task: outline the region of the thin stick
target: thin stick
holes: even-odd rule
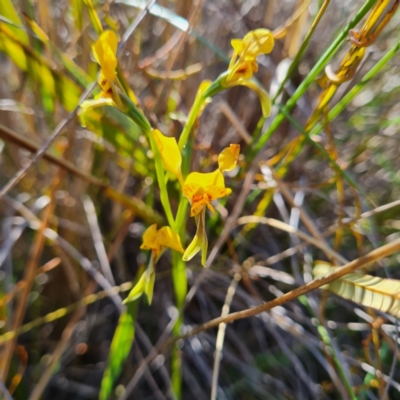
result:
[[[111,285],[115,286],[115,282],[107,255],[104,245],[102,236],[98,222],[94,205],[92,201],[89,196],[83,196],[83,205],[86,212],[87,218],[92,235],[93,240],[95,249],[99,260],[100,266],[102,270],[104,275],[107,279]]]
[[[294,227],[283,222],[272,218],[261,217],[255,216],[246,216],[238,219],[237,222],[240,225],[248,224],[253,223],[262,223],[295,235],[301,239],[319,248],[327,255],[335,259],[340,261],[342,264],[346,264],[348,261],[338,253],[333,250],[322,241],[314,238],[295,228]]]
[[[120,313],[123,307],[121,298],[113,292],[112,287],[106,278],[92,265],[91,261],[82,254],[66,240],[59,236],[57,232],[47,227],[44,231],[44,236],[48,239],[53,242],[66,252],[71,257],[77,261],[80,265],[97,283],[101,287],[107,292],[114,303]],[[41,221],[28,209],[21,203],[6,196],[3,200],[17,210],[24,217],[29,221],[34,222],[37,226],[41,227]]]
[[[107,182],[105,182],[91,175],[84,172],[80,169],[76,167],[71,163],[63,159],[59,158],[47,153],[43,153],[43,158],[55,165],[56,165],[81,178],[88,182],[100,187],[107,186]],[[5,140],[29,151],[35,153],[39,151],[39,145],[24,137],[19,134],[11,129],[1,124],[0,125],[0,137]]]
[[[180,339],[185,339],[201,332],[215,327],[222,323],[229,323],[239,319],[247,318],[268,311],[274,307],[282,305],[316,289],[321,287],[359,269],[377,261],[394,253],[400,251],[400,238],[390,243],[372,251],[366,255],[355,260],[338,269],[334,272],[320,278],[316,279],[273,300],[258,306],[238,312],[232,313],[225,317],[219,317],[200,325],[184,335],[172,338],[166,342],[162,348],[163,349]]]
[[[74,119],[78,112],[81,103],[89,97],[95,87],[96,83],[97,82],[93,82],[86,90],[81,96],[78,104],[73,111],[69,114],[67,118],[61,121],[55,129],[49,138],[26,164],[26,165],[19,170],[8,182],[2,189],[0,192],[0,199],[4,197],[8,192],[22,180],[28,171],[46,152],[51,146],[58,137],[66,128],[73,119]]]
[[[144,9],[142,11],[135,19],[131,24],[126,30],[122,38],[122,42],[119,46],[118,53],[119,57],[122,53],[127,43],[127,42],[138,26],[147,14],[156,1],[157,0],[149,0],[146,5]]]
[[[225,322],[219,325],[218,333],[216,340],[216,348],[214,362],[212,379],[212,383],[211,394],[210,400],[217,400],[217,393],[219,373],[223,347],[225,335],[226,326]],[[229,313],[231,304],[239,282],[241,278],[240,273],[235,273],[227,292],[224,305],[222,309],[221,317],[226,317]]]
[[[0,380],[0,391],[2,395],[3,397],[4,395],[4,400],[13,400],[12,396],[11,396],[6,387],[1,379]]]
[[[220,110],[229,121],[236,130],[245,143],[248,144],[251,142],[251,136],[243,124],[243,123],[237,116],[230,106],[226,101],[222,101],[218,103],[218,106]]]
[[[48,383],[55,372],[54,368],[66,350],[78,322],[82,317],[84,313],[85,308],[79,308],[75,310],[75,311],[67,325],[63,331],[61,338],[52,354],[44,372],[42,373],[38,383],[35,386],[28,400],[39,400],[41,397]],[[89,288],[88,292],[92,293],[96,288],[97,284],[93,281],[89,283]]]

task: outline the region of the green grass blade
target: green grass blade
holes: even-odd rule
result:
[[[347,106],[359,92],[363,90],[367,83],[379,73],[386,64],[390,61],[400,48],[400,41],[390,49],[375,65],[369,72],[365,74],[361,81],[350,90],[332,109],[328,114],[328,120],[331,121],[335,119]],[[318,134],[323,128],[323,124],[317,124],[310,132],[310,136]]]
[[[376,3],[376,0],[367,0],[356,15],[342,31],[339,35],[318,61],[306,77],[299,86],[295,92],[271,123],[268,129],[261,137],[255,147],[251,158],[254,158],[257,153],[262,149],[272,135],[284,120],[286,118],[282,111],[285,110],[288,114],[293,108],[299,99],[303,96],[310,85],[322,71],[332,57],[338,50],[343,41],[347,38],[349,30],[353,29]]]
[[[309,133],[305,131],[297,121],[282,107],[281,110],[283,114],[292,124],[304,137],[306,141],[313,145],[323,156],[331,165],[339,175],[341,175],[349,184],[355,188],[366,198],[368,198],[367,194],[363,191],[359,185],[337,164],[335,160],[330,157],[330,156],[322,146],[316,142],[311,138]]]
[[[182,259],[182,255],[174,250],[172,253],[172,261],[173,263],[172,274],[174,289],[176,300],[176,305],[179,311],[179,317],[174,327],[173,332],[174,336],[181,334],[181,329],[183,322],[183,314],[182,312],[187,292],[187,285],[186,264]],[[171,378],[173,390],[175,395],[178,400],[181,399],[182,382],[181,351],[175,346],[174,346],[171,353]]]
[[[111,346],[106,368],[102,379],[99,400],[106,400],[109,398],[116,380],[119,376],[122,370],[123,364],[129,354],[134,340],[135,330],[135,322],[137,311],[137,302],[132,302],[127,305],[127,308],[120,316],[117,327],[112,340]]]

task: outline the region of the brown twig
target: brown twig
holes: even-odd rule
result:
[[[331,257],[337,260],[343,264],[347,263],[346,259],[326,245],[324,241],[315,239],[315,238],[308,235],[296,228],[281,221],[271,218],[252,216],[246,216],[238,219],[237,222],[240,225],[244,224],[259,223],[265,224],[278,229],[295,235],[301,239],[311,244],[320,249],[329,257]]]
[[[282,305],[316,289],[321,287],[359,269],[390,255],[400,251],[400,238],[392,242],[372,251],[366,255],[350,262],[329,275],[316,279],[273,300],[253,308],[229,314],[227,317],[219,317],[198,326],[186,334],[179,337],[169,339],[162,348],[163,349],[180,339],[185,339],[201,332],[215,327],[222,323],[229,323],[239,319],[247,318],[268,311],[274,307]]]

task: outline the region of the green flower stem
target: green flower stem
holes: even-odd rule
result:
[[[202,104],[205,100],[204,96],[198,96],[195,102],[192,106],[190,110],[188,118],[178,142],[178,147],[180,151],[182,151],[186,144],[193,126],[196,120],[197,116]]]
[[[201,107],[208,97],[210,97],[216,94],[225,89],[222,84],[222,80],[226,75],[226,73],[223,73],[207,88],[201,96],[196,96],[195,101],[190,110],[188,118],[183,130],[180,136],[178,143],[178,147],[181,152],[186,144],[188,140],[190,133],[195,122]]]
[[[371,9],[375,4],[377,0],[367,0],[356,15],[342,31],[340,34],[332,44],[321,57],[300,85],[292,96],[283,108],[288,113],[293,109],[297,102],[305,93],[310,85],[322,71],[332,57],[338,50],[343,41],[347,38],[349,30],[353,29]],[[286,116],[281,112],[279,112],[265,133],[261,137],[257,144],[255,144],[251,159],[253,159],[263,148],[272,135],[284,120]]]
[[[125,94],[120,94],[120,98],[122,105],[122,110],[120,111],[126,112],[129,117],[147,134],[151,133],[152,128],[150,123],[142,112],[138,108],[129,97]]]
[[[186,218],[187,211],[188,205],[188,201],[184,195],[182,193],[180,200],[177,213],[175,222],[177,230],[180,235],[181,239],[181,241],[183,241],[185,232]]]
[[[190,137],[190,134],[203,104],[208,98],[224,89],[221,83],[225,74],[222,74],[207,88],[201,96],[196,96],[195,101],[190,110],[188,118],[178,142],[178,147],[182,154],[182,173],[184,179],[188,175],[194,140],[194,136]],[[186,264],[182,259],[182,255],[173,251],[172,256],[173,263],[172,274],[177,307],[179,311],[179,317],[174,327],[173,332],[174,336],[180,335],[183,322],[183,309],[187,292],[187,287]],[[172,371],[171,377],[173,390],[177,399],[181,399],[182,379],[181,356],[181,352],[178,347],[174,346],[171,353],[172,363],[171,365]],[[176,215],[175,226],[180,236],[182,243],[184,243],[186,228],[188,201],[181,193],[180,201]]]
[[[124,94],[121,94],[120,98],[125,111],[132,120],[145,132],[148,137],[154,157],[157,178],[160,190],[160,199],[169,224],[172,229],[176,229],[171,206],[169,200],[164,173],[163,163],[157,146],[152,134],[152,128],[149,122],[142,112],[139,110],[129,97]]]

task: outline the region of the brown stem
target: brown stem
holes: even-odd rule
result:
[[[237,320],[254,316],[286,303],[298,297],[336,280],[354,271],[378,260],[388,256],[400,250],[400,239],[396,240],[370,252],[366,255],[348,263],[334,272],[325,276],[314,280],[275,299],[268,302],[252,308],[230,314],[225,317],[219,317],[209,321],[196,327],[186,334],[179,337],[172,338],[165,342],[161,349],[163,349],[180,339],[184,339],[197,334],[201,332],[215,327],[222,323],[228,323]]]

